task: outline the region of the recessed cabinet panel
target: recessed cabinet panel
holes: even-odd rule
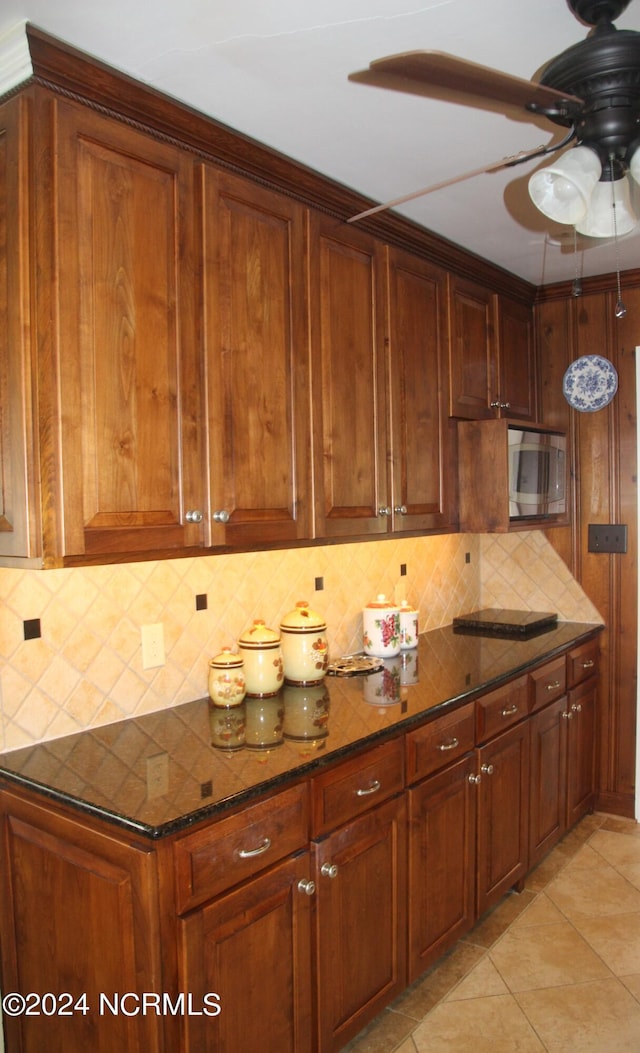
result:
[[[308,343],[305,324],[306,296],[303,210],[295,201],[207,166],[202,169],[203,193],[205,351],[208,381],[212,542],[229,544],[309,537],[311,505],[309,475],[310,422],[308,404]],[[230,517],[221,526],[216,516]]]
[[[387,533],[390,510],[387,514],[388,496],[384,372],[384,326],[383,245],[359,231],[314,215],[311,222],[310,260],[311,274],[311,336],[313,352],[312,411],[314,418],[314,460],[316,537]]]
[[[29,273],[30,228],[28,220],[27,172],[29,112],[25,100],[19,98],[0,108],[0,473],[0,554],[9,557],[36,557],[41,551],[35,485],[35,442],[31,432],[32,410],[31,319]]]
[[[190,245],[189,205],[186,196],[190,183],[190,161],[181,151],[93,113],[61,103],[57,108],[60,344],[58,354],[61,412],[64,555],[72,555],[181,546],[201,540],[201,527],[183,527],[183,494],[188,502],[189,474],[186,470],[196,442],[195,365],[187,358],[195,344],[186,275]]]
[[[446,524],[448,513],[448,485],[451,475],[447,468],[446,400],[448,396],[448,380],[446,362],[447,335],[446,314],[446,275],[444,271],[408,254],[392,249],[389,253],[389,350],[388,369],[390,397],[393,478],[390,499],[392,507],[394,531],[438,528]]]
[[[452,416],[476,419],[495,417],[495,410],[489,406],[498,383],[495,374],[495,351],[491,291],[481,286],[457,277],[452,277],[450,291],[451,333],[450,366],[451,390],[450,412]]]
[[[532,310],[525,305],[504,296],[497,296],[499,354],[500,400],[504,405],[504,415],[513,418],[529,420],[537,420],[537,373],[533,335],[533,323]]]

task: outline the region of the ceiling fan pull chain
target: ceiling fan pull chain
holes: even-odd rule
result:
[[[614,174],[614,157],[611,153],[609,157],[610,169],[614,236],[617,290],[617,300],[615,306],[615,318],[620,319],[626,317],[626,307],[622,299],[621,286],[619,249],[617,229],[616,204],[615,197]]]

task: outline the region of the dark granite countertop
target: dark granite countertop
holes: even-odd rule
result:
[[[599,633],[600,625],[560,621],[555,629],[529,639],[506,639],[457,634],[450,625],[421,635],[418,650],[404,653],[402,662],[387,660],[386,679],[394,684],[391,701],[380,699],[382,673],[375,679],[326,677],[321,686],[309,690],[321,718],[317,729],[308,721],[302,730],[309,736],[301,740],[287,737],[271,748],[239,748],[231,751],[212,745],[213,724],[221,715],[206,698],[0,755],[0,781],[23,785],[53,799],[148,838],[162,838],[313,771],[459,704],[573,645]],[[274,700],[246,699],[243,711],[228,710],[255,727],[259,718],[280,711],[274,720],[300,732],[303,689],[286,689]]]

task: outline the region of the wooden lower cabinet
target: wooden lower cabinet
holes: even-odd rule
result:
[[[13,1017],[4,1013],[5,1044],[9,1053],[82,1053],[85,1049],[101,1053],[125,1050],[129,1053],[153,1053],[163,1051],[162,1016],[135,1012],[137,993],[162,991],[161,949],[158,934],[157,882],[153,846],[123,840],[88,828],[85,822],[57,814],[46,805],[34,805],[4,791],[0,798],[4,873],[0,920],[2,936],[2,994],[17,992],[24,996],[32,1012]],[[119,997],[129,993],[128,1012],[119,1010]]]
[[[475,754],[468,755],[408,791],[409,811],[408,874],[409,883],[408,912],[408,978],[411,983],[459,938],[472,927],[475,920],[475,871],[476,793],[472,780],[476,767]]]
[[[308,1053],[312,1048],[310,946],[312,895],[309,854],[304,853],[272,868],[266,873],[209,903],[178,922],[179,963],[183,989],[191,994],[199,1007],[211,993],[219,996],[219,1015],[184,1016],[183,1049],[200,1053],[235,1053],[240,1050],[262,1050],[266,1053]]]
[[[566,766],[567,700],[565,695],[533,716],[531,722],[531,772],[529,808],[529,866],[535,866],[560,839],[566,828]]]
[[[323,841],[313,844],[316,884],[315,969],[317,977],[317,1047],[324,1053],[336,1053],[406,986],[406,800],[402,795],[375,808],[332,833]]]
[[[568,698],[567,785],[566,824],[568,829],[593,808],[595,779],[596,714],[597,696],[597,677],[593,677],[570,690]]]
[[[528,866],[529,727],[529,721],[523,721],[487,743],[478,750],[478,792],[477,863],[477,911],[480,916],[525,876]]]

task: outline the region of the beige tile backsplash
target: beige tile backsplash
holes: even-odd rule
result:
[[[362,648],[360,608],[378,593],[408,599],[419,607],[421,632],[448,624],[456,614],[491,606],[557,611],[561,619],[599,622],[600,616],[541,532],[534,531],[507,535],[448,535],[310,548],[51,571],[0,569],[0,749],[8,750],[206,696],[208,659],[224,645],[233,645],[256,616],[273,626],[302,598],[326,616],[330,653],[335,656]],[[158,669],[142,669],[140,626],[159,622],[164,626],[166,664]],[[24,619],[40,618],[42,638],[24,641]],[[206,593],[209,608],[197,612],[195,596]],[[315,578],[324,578],[324,591],[315,591]]]

